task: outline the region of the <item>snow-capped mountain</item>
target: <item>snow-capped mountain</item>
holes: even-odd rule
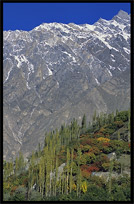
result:
[[[12,31],[4,31],[3,64],[4,75],[3,78],[4,102],[4,156],[8,158],[20,150],[25,152],[27,156],[31,150],[37,146],[39,142],[43,142],[45,132],[56,127],[59,128],[63,122],[68,123],[75,117],[80,122],[84,113],[88,114],[86,119],[91,120],[94,110],[98,112],[109,112],[117,109],[124,109],[129,107],[129,96],[130,82],[129,78],[130,66],[130,15],[121,10],[118,14],[108,21],[100,18],[95,24],[91,25],[87,24],[77,25],[73,23],[68,24],[56,23],[44,23],[38,26],[29,32],[20,30]]]

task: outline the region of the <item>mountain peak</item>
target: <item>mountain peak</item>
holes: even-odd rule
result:
[[[122,10],[120,10],[117,15],[118,16],[122,18],[128,18],[129,16],[130,15],[126,12]]]

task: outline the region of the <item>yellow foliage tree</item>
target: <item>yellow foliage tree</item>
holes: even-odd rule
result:
[[[76,190],[76,186],[75,182],[72,186],[72,188],[75,192]]]
[[[81,186],[81,189],[84,194],[87,190],[87,183],[88,182],[84,181]]]
[[[109,142],[110,140],[110,139],[102,137],[100,137],[96,140],[104,142]]]

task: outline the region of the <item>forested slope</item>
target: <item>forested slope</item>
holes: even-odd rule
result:
[[[92,123],[87,124],[86,117],[84,114],[82,121],[81,126],[78,125],[77,120],[73,120],[70,125],[63,124],[60,129],[45,134],[44,144],[39,144],[38,151],[33,151],[32,155],[28,158],[24,159],[23,155],[20,151],[19,157],[16,157],[16,160],[8,162],[4,161],[4,180],[3,184],[4,196],[4,200],[9,201],[36,201],[61,200],[74,201],[78,200],[85,201],[130,201],[130,130],[130,111],[122,111],[120,112],[116,111],[116,113],[112,113],[108,115],[102,113],[99,115],[94,114]]]

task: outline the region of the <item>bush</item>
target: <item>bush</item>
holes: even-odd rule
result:
[[[25,201],[26,199],[26,188],[22,187],[18,187],[14,193],[12,199],[12,201]]]
[[[109,170],[110,164],[111,163],[103,163],[102,166],[102,171],[106,172],[107,171]]]
[[[42,199],[41,195],[38,191],[32,190],[30,194],[29,202],[30,201],[41,201]]]
[[[108,195],[107,191],[100,187],[97,187],[96,185],[92,185],[88,187],[87,192],[87,193],[82,196],[81,195],[81,200],[86,201],[108,201],[109,198]]]
[[[124,122],[128,121],[128,111],[122,111],[118,113],[116,117],[115,116],[116,121],[118,121],[122,120]]]
[[[7,192],[3,194],[3,200],[5,201],[9,201],[10,200],[10,196],[11,197],[9,192]]]

